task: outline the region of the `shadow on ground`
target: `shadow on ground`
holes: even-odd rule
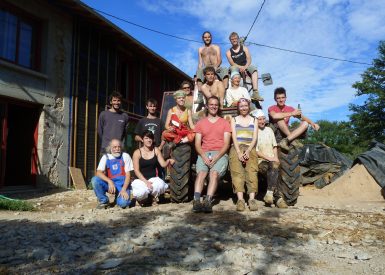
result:
[[[66,223],[50,222],[32,222],[26,219],[20,220],[0,221],[0,264],[2,273],[10,272],[23,273],[67,273],[92,272],[105,273],[178,272],[197,271],[204,272],[225,270],[244,273],[254,272],[258,274],[271,273],[283,260],[299,271],[312,262],[305,253],[294,252],[294,248],[303,244],[304,240],[298,238],[298,233],[315,234],[315,232],[279,222],[282,212],[271,209],[258,215],[246,215],[232,211],[219,210],[211,214],[194,214],[182,210],[173,215],[169,212],[140,210],[137,211],[128,210],[107,215],[115,215],[115,218],[106,223],[91,222],[86,224],[80,220]],[[174,209],[178,211],[178,205]]]

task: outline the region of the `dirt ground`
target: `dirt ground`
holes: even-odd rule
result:
[[[303,187],[297,204],[285,210],[264,206],[263,202],[259,200],[259,211],[236,212],[233,198],[220,198],[210,214],[191,213],[192,203],[174,204],[166,202],[157,206],[122,209],[116,207],[105,210],[95,210],[96,202],[93,191],[65,191],[53,193],[39,194],[29,200],[37,207],[37,211],[29,212],[0,211],[0,274],[49,274],[53,273],[66,274],[90,273],[101,274],[187,274],[191,273],[208,274],[385,274],[385,201],[380,194],[380,187],[367,178],[365,191],[359,185],[366,172],[360,166],[326,188],[319,190],[312,187]]]

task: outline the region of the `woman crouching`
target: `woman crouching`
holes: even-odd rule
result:
[[[140,202],[141,202],[147,199],[150,194],[153,198],[153,204],[157,204],[159,195],[163,194],[168,187],[168,186],[162,179],[158,177],[158,172],[157,167],[161,166],[164,167],[175,164],[175,159],[169,159],[165,161],[159,149],[154,146],[154,134],[150,131],[145,131],[142,136],[143,140],[143,146],[135,151],[133,155],[133,159],[134,171],[137,179],[132,182],[133,196]]]

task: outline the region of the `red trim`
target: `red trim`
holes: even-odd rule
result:
[[[34,142],[32,150],[31,159],[31,175],[32,185],[36,186],[36,181],[38,173],[38,153],[37,149],[38,141],[38,133],[39,123],[37,122],[35,127],[34,134]]]
[[[6,158],[7,138],[8,129],[7,120],[7,113],[8,106],[7,104],[3,104],[4,110],[4,117],[1,118],[2,122],[2,127],[1,146],[1,154],[0,167],[1,171],[0,172],[0,187],[4,186],[5,182],[5,176],[6,162]]]

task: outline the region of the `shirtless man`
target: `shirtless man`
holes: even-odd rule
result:
[[[219,101],[221,110],[223,107],[224,101],[224,97],[225,89],[223,83],[215,78],[215,70],[213,67],[209,66],[210,67],[206,67],[203,71],[205,80],[206,81],[204,85],[202,85],[201,90],[203,94],[206,98],[207,99],[213,96],[215,96],[219,98],[220,102]]]
[[[251,64],[251,56],[247,47],[239,43],[239,36],[236,32],[232,32],[229,37],[232,47],[226,52],[226,56],[230,65],[231,65],[230,69],[231,73],[234,71],[239,71],[242,76],[247,72],[251,77],[253,92],[252,99],[260,101],[265,100],[259,95],[258,88],[258,72],[256,67]]]
[[[208,66],[214,67],[214,73],[218,76],[219,80],[223,81],[224,87],[227,87],[228,83],[228,72],[227,68],[220,67],[222,62],[221,53],[219,46],[211,44],[212,40],[212,36],[210,32],[206,31],[202,34],[202,39],[204,43],[204,46],[200,47],[198,51],[199,59],[197,74],[198,89],[201,91],[200,87],[201,88],[204,77],[203,73],[203,69]]]

